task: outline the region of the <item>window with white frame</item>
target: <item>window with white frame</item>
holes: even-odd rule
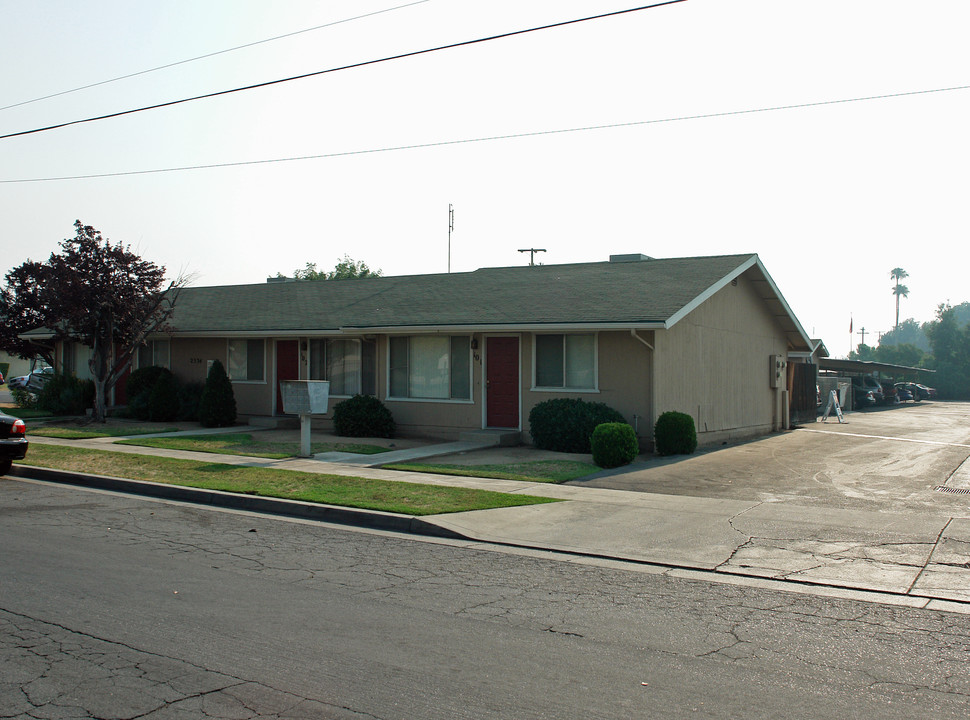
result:
[[[535,387],[580,390],[593,390],[597,389],[596,370],[596,336],[592,334],[540,334],[535,336]]]
[[[353,338],[330,338],[310,340],[309,380],[328,380],[330,384],[329,395],[334,396],[351,396],[357,394],[376,395],[376,342]]]
[[[433,336],[392,337],[389,341],[389,397],[400,398],[451,400],[471,400],[471,388],[470,336]]]
[[[229,373],[229,378],[234,381],[265,381],[265,341],[261,339],[233,339],[228,341]]]
[[[141,368],[152,366],[156,366],[170,368],[170,342],[167,338],[160,340],[150,340],[138,348],[138,367]]]

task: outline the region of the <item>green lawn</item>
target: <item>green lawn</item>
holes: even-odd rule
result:
[[[149,434],[179,431],[176,427],[155,426],[140,424],[122,425],[92,424],[47,424],[28,428],[29,435],[65,439],[86,439],[106,437],[116,437],[143,434]]]
[[[390,464],[383,467],[390,469],[461,476],[555,483],[560,483],[586,476],[602,470],[594,464],[575,461],[546,460],[529,462],[504,464],[458,465],[448,464]]]
[[[51,417],[50,412],[39,408],[20,408],[13,405],[8,405],[0,408],[3,413],[22,419],[28,419],[42,417]]]
[[[63,446],[34,444],[30,448],[27,458],[16,464],[88,473],[254,495],[292,499],[411,515],[426,515],[528,505],[556,501],[549,498],[470,489],[263,468],[240,467],[216,463],[172,459]]]
[[[136,439],[119,441],[119,444],[135,445],[169,449],[205,452],[279,459],[298,456],[300,447],[299,442],[272,442],[256,439],[252,434],[236,433],[225,434]],[[314,453],[337,451],[364,454],[375,454],[388,451],[388,449],[380,446],[357,443],[313,443],[310,450]]]

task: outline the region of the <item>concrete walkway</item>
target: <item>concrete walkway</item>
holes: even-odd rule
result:
[[[113,444],[121,438],[70,441],[31,437],[31,443],[67,445],[246,466],[276,468],[410,482],[467,487],[555,498],[566,502],[412,518],[354,510],[306,507],[312,504],[238,496],[220,500],[223,494],[206,492],[204,500],[187,490],[180,498],[251,509],[455,537],[503,545],[650,564],[666,572],[703,571],[722,577],[770,579],[836,593],[838,589],[879,593],[877,600],[970,613],[970,512],[892,512],[845,509],[788,502],[702,497],[589,487],[399,472],[371,466],[376,462],[385,463],[442,453],[460,452],[471,449],[452,443],[372,456],[322,454],[310,459],[276,460]],[[142,493],[147,484],[123,481],[111,488]],[[39,473],[27,466],[15,466],[14,475],[39,478]]]

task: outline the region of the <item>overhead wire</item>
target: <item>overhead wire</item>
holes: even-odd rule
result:
[[[96,87],[201,60],[302,34],[402,9],[428,2],[431,0],[418,0],[406,4],[397,6],[338,20],[328,23],[267,38],[177,61],[77,87],[0,107],[0,111],[6,110]]]
[[[581,23],[682,3],[688,0],[664,0],[662,2],[565,21],[464,41],[384,57],[249,85],[141,107],[37,128],[0,135],[0,140],[40,133],[75,125],[94,122],[216,97],[267,87],[337,72],[369,66],[492,41]]]
[[[91,174],[37,178],[0,180],[0,184],[62,181],[104,178],[235,167],[323,159],[450,146],[562,134],[651,125],[656,124],[720,118],[836,105],[916,96],[965,90],[970,89],[970,85],[901,92],[746,109],[687,115],[664,118],[535,131],[403,145],[280,158],[205,164],[197,165]]]

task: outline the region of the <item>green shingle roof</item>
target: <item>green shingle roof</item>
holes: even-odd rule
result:
[[[752,254],[662,259],[615,263],[607,262],[480,269],[474,272],[307,282],[276,282],[248,285],[183,288],[171,323],[177,333],[221,333],[324,332],[342,329],[451,326],[513,326],[555,324],[607,324],[630,325],[668,322],[718,283],[735,276],[756,257]]]

